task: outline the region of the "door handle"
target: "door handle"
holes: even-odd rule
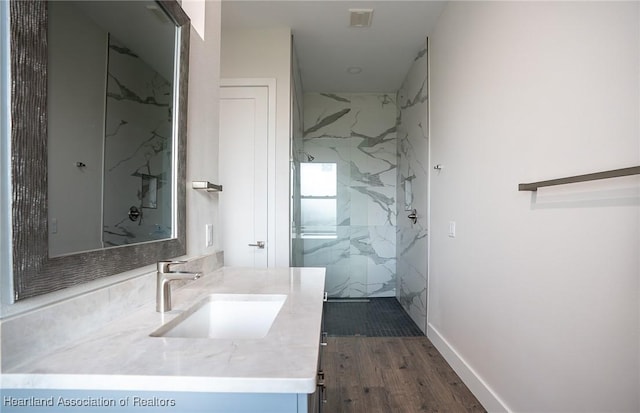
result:
[[[263,241],[256,241],[256,243],[254,244],[248,244],[248,246],[255,246],[259,248],[260,249],[264,249],[265,247],[265,242]]]

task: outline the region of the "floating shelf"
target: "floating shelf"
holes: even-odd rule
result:
[[[543,187],[590,181],[596,180],[613,178],[633,175],[640,174],[640,166],[619,169],[581,175],[537,182],[529,183],[523,183],[519,184],[519,191],[537,191],[538,187]]]
[[[222,185],[217,185],[207,181],[192,181],[192,188],[195,189],[201,190],[205,190],[208,192],[222,192],[223,188]]]

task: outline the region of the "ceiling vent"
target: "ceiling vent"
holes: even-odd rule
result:
[[[361,28],[370,27],[372,22],[373,13],[373,9],[349,9],[350,17],[350,23],[349,27]]]

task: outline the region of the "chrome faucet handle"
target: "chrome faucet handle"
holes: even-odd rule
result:
[[[157,271],[160,273],[167,273],[171,272],[170,270],[170,266],[178,264],[186,264],[187,262],[188,261],[180,260],[163,260],[157,262]]]

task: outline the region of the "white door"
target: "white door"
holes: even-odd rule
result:
[[[220,122],[219,167],[220,180],[223,185],[223,191],[220,195],[221,234],[225,265],[234,266],[267,267],[268,263],[268,181],[267,175],[268,159],[269,104],[267,87],[251,86],[225,87],[220,88]]]

